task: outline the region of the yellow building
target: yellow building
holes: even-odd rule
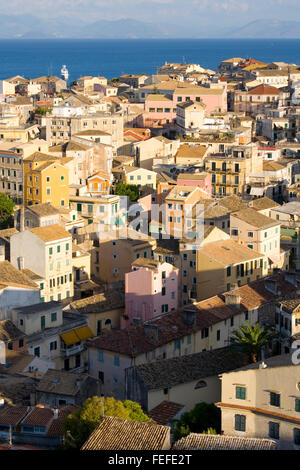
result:
[[[62,206],[69,206],[69,171],[56,157],[38,152],[37,152],[23,160],[24,164],[24,201],[25,205],[48,203],[55,207]]]
[[[244,190],[244,187],[250,174],[262,172],[262,158],[258,156],[257,148],[249,146],[241,146],[232,149],[232,155],[226,156],[210,155],[205,161],[205,170],[211,174],[212,180],[212,194],[217,196],[242,195]]]
[[[268,273],[268,265],[266,256],[257,252],[230,239],[227,239],[208,244],[198,250],[196,256],[196,290],[197,300],[203,300],[214,295],[218,294],[249,283],[267,275]]]

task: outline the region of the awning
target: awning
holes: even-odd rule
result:
[[[69,346],[77,343],[81,341],[85,340],[94,336],[94,335],[91,330],[88,326],[85,326],[78,328],[68,332],[61,334],[60,336],[67,346]]]
[[[252,189],[251,187],[250,195],[261,196],[263,196],[264,192],[264,188],[259,188],[253,187]]]
[[[92,332],[88,326],[84,326],[84,327],[79,328],[75,330],[76,332],[76,333],[80,339],[80,340],[84,340],[90,338],[94,336]]]
[[[60,335],[60,336],[63,340],[67,346],[78,343],[80,340],[74,330],[67,332]]]

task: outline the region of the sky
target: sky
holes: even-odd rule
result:
[[[300,0],[25,0],[0,0],[0,14],[12,15],[19,14],[31,14],[45,19],[60,17],[78,18],[82,23],[102,19],[113,20],[125,18],[130,18],[150,22],[169,22],[175,25],[179,25],[183,22],[189,22],[191,26],[200,28],[204,23],[216,27],[223,27],[227,25],[237,25],[241,26],[258,19],[300,20]]]

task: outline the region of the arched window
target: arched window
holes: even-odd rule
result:
[[[207,387],[207,385],[206,381],[202,380],[201,380],[195,385],[195,389],[203,388]]]
[[[108,318],[105,322],[105,326],[111,325],[111,320],[109,319]]]

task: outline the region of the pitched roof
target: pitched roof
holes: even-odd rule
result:
[[[247,365],[249,361],[246,355],[241,354],[229,347],[225,347],[209,351],[203,351],[199,353],[182,356],[169,359],[165,359],[139,365],[135,367],[137,374],[141,379],[145,387],[149,390],[159,390],[173,387],[183,383],[187,383],[213,376],[239,368]]]
[[[77,132],[78,133],[73,135],[77,136],[110,136],[112,135],[108,133],[101,130],[92,130],[86,129],[88,130],[84,130]]]
[[[263,257],[263,255],[245,246],[238,243],[231,239],[222,240],[210,243],[199,249],[199,254],[203,254],[208,257],[214,260],[224,266],[234,265],[240,263]]]
[[[180,146],[175,155],[175,159],[178,158],[197,158],[201,161],[205,155],[207,151],[207,147],[201,145],[197,146],[191,146],[187,144],[185,144]]]
[[[269,86],[262,84],[248,91],[248,95],[277,95],[277,97],[280,93],[280,91],[279,89],[275,87]]]
[[[46,242],[54,241],[71,237],[71,234],[68,232],[61,226],[57,224],[52,224],[54,225],[40,227],[32,228],[31,227],[30,231],[41,239]]]
[[[279,223],[264,215],[251,208],[246,208],[236,212],[232,213],[231,216],[236,218],[247,223],[248,224],[255,227],[259,229],[264,229],[279,225]]]
[[[45,161],[53,161],[58,160],[58,157],[51,155],[39,152],[34,152],[34,153],[25,158],[24,157],[24,161],[38,162]]]
[[[231,195],[221,199],[218,202],[220,205],[226,208],[230,211],[237,211],[242,209],[246,207],[246,205],[242,200],[241,198],[235,195]]]
[[[35,358],[35,356],[22,352],[11,350],[6,350],[6,364],[0,365],[0,369],[1,373],[12,374],[23,374],[25,370],[28,366]]]
[[[275,161],[271,162],[272,161],[263,161],[263,171],[276,171],[281,170],[286,167],[285,166]]]
[[[38,289],[37,285],[33,282],[23,273],[14,267],[10,262],[6,261],[2,261],[0,264],[0,289],[10,286],[14,287],[18,287],[32,289]]]
[[[226,293],[209,298],[193,305],[186,306],[183,310],[196,312],[195,324],[191,326],[184,321],[182,310],[167,313],[146,323],[152,326],[157,327],[158,333],[157,339],[145,334],[144,325],[134,325],[121,330],[117,330],[110,334],[85,342],[89,347],[111,351],[131,357],[135,357],[146,352],[151,351],[162,345],[196,332],[206,327],[213,325],[247,311],[252,310],[286,295],[294,295],[297,288],[285,280],[283,275],[279,274],[268,278],[276,281],[280,294],[277,295],[267,290],[265,285],[266,279],[261,279],[233,290],[229,293],[237,293],[240,297],[240,303],[239,307],[232,307],[224,302]]]
[[[77,300],[71,303],[71,308],[76,310],[79,314],[99,313],[115,309],[123,308],[125,304],[124,297],[119,291],[105,291],[107,292],[100,293],[93,296],[87,297],[83,299]]]
[[[37,388],[37,391],[42,392],[59,394],[72,396],[76,396],[80,389],[77,384],[79,383],[81,385],[87,380],[88,376],[87,374],[73,374],[67,371],[62,370],[58,370],[48,369],[48,371],[43,375]]]
[[[271,199],[267,197],[261,197],[251,201],[251,207],[258,211],[266,209],[269,209],[280,206],[280,205]]]
[[[27,416],[23,419],[22,424],[27,425],[47,426],[52,420],[53,418],[53,411],[51,408],[45,407],[45,408],[37,406],[33,408]]]
[[[0,424],[2,425],[9,424],[14,425],[18,425],[26,415],[28,412],[29,408],[27,407],[20,407],[10,406],[0,411]]]
[[[175,418],[180,411],[184,409],[185,405],[184,405],[169,401],[163,401],[157,406],[151,410],[148,414],[149,417],[154,420],[157,424],[164,425],[169,425],[167,424],[171,422],[171,420]]]
[[[56,215],[59,214],[59,211],[49,203],[44,203],[40,204],[35,204],[27,207],[27,210],[33,212],[40,217]]]
[[[96,430],[91,435],[80,450],[158,450],[163,449],[165,444],[170,438],[170,427],[158,425],[152,422],[137,422],[109,416],[105,416]]]
[[[13,341],[21,337],[25,336],[23,332],[19,330],[11,320],[7,319],[6,320],[0,321],[0,340],[6,342]]]
[[[187,436],[177,441],[173,446],[172,450],[238,450],[276,450],[276,442],[270,439],[244,437],[202,434],[191,433]]]

